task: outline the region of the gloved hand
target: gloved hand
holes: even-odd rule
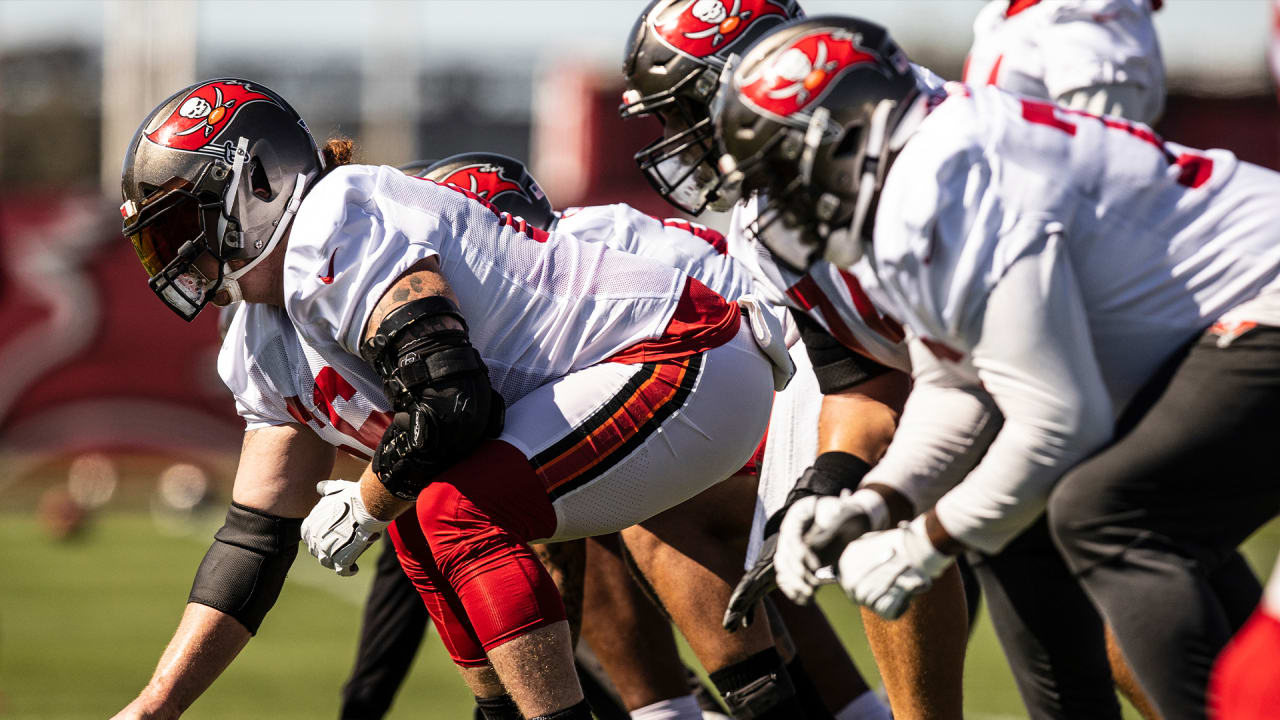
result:
[[[318,483],[316,487],[322,498],[303,521],[301,527],[301,537],[311,554],[319,559],[321,565],[333,570],[343,577],[358,573],[356,559],[379,538],[389,522],[376,519],[368,513],[361,497],[358,482],[339,480],[326,480]]]
[[[843,547],[872,529],[888,515],[881,495],[872,490],[861,489],[855,492],[842,491],[840,495],[808,498],[795,503],[784,519],[779,531],[778,547],[774,559],[778,587],[794,602],[805,605],[809,602],[815,589],[824,582],[818,575],[819,570],[834,563]]]
[[[758,559],[751,569],[746,572],[736,585],[729,601],[722,623],[723,627],[730,632],[750,626],[754,619],[754,610],[757,604],[778,585],[775,580],[774,559],[778,536],[776,531],[764,537]],[[784,512],[780,510],[775,516]]]
[[[867,607],[886,619],[896,619],[906,610],[912,597],[929,589],[933,582],[951,563],[953,558],[937,550],[925,533],[924,516],[910,523],[903,523],[891,530],[869,533],[847,545],[839,558],[838,567],[839,582],[851,600]]]

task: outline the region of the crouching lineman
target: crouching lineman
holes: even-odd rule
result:
[[[198,572],[186,612],[151,681],[120,717],[177,716],[217,677],[257,629],[276,597],[301,535],[322,563],[344,574],[384,529],[389,532],[446,645],[475,695],[488,700],[507,693],[527,718],[589,718],[576,678],[561,598],[526,543],[613,532],[679,503],[732,472],[749,457],[767,422],[770,389],[784,383],[791,366],[778,342],[762,343],[781,329],[743,323],[739,308],[673,268],[530,227],[463,191],[382,168],[325,163],[300,118],[280,96],[244,80],[222,79],[194,85],[173,95],[145,118],[126,155],[123,183],[125,226],[159,298],[187,320],[211,301],[246,300],[223,347],[219,365],[248,424],[231,510]],[[334,445],[371,453],[374,461],[359,482],[325,481],[318,505],[309,486],[330,471]]]
[[[1165,142],[1144,126],[998,91],[949,83],[944,92],[921,92],[902,53],[879,26],[838,17],[791,25],[758,41],[721,88],[716,127],[737,177],[770,193],[756,231],[775,254],[803,269],[822,257],[855,269],[876,298],[909,329],[915,383],[895,441],[867,480],[904,488],[932,486],[959,451],[975,446],[974,424],[997,408],[1005,422],[975,469],[922,516],[896,529],[862,535],[839,554],[839,581],[852,598],[892,618],[964,549],[994,555],[1049,532],[1064,561],[1025,565],[1008,603],[1045,632],[1033,638],[1052,650],[1059,705],[1031,709],[1036,717],[1119,717],[1106,666],[1102,617],[1163,718],[1203,718],[1209,667],[1243,606],[1245,615],[1258,598],[1256,583],[1214,582],[1242,539],[1280,510],[1280,491],[1267,472],[1266,436],[1279,420],[1280,311],[1280,175],[1239,161],[1225,151],[1198,151]],[[840,532],[857,537],[867,518],[844,500],[832,499],[809,518],[814,550]],[[800,547],[797,571],[778,548],[779,583],[802,595],[811,591],[818,554]],[[829,64],[813,87],[796,83],[794,68],[822,52]],[[1072,597],[1045,594],[1069,568],[1083,590]]]

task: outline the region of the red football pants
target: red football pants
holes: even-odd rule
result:
[[[453,661],[462,667],[478,667],[488,663],[486,652],[529,631],[565,619],[563,602],[550,577],[526,543],[554,535],[557,520],[546,491],[526,457],[511,444],[491,439],[429,484],[417,500],[416,511],[403,513],[388,529],[403,568],[419,592]]]

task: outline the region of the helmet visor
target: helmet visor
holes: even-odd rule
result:
[[[203,230],[200,205],[193,194],[173,190],[142,208],[132,219],[126,219],[124,232],[129,238],[148,276],[155,277],[178,256],[180,248],[187,242],[202,240]]]
[[[167,185],[148,197],[140,208],[125,218],[124,234],[128,236],[149,278],[148,284],[167,306],[186,320],[191,320],[208,301],[216,288],[220,278],[210,279],[194,266],[195,259],[206,252],[206,213],[217,213],[217,202],[201,203],[196,195],[183,187]],[[220,269],[221,263],[214,258],[212,264]]]

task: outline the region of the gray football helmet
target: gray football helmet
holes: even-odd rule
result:
[[[859,19],[827,15],[786,25],[762,37],[726,72],[710,111],[725,154],[718,163],[732,185],[740,184],[743,193],[762,192],[758,218],[747,229],[781,262],[801,273],[822,257],[846,267],[860,256],[863,238],[871,234],[868,224],[893,151],[899,149],[904,133],[895,134],[906,118],[923,117],[925,96],[920,93],[911,64],[883,27]]]
[[[716,210],[728,210],[737,196],[721,192],[722,177],[716,165],[717,150],[708,110],[721,72],[732,53],[741,53],[766,31],[802,15],[796,0],[652,0],[636,21],[626,47],[623,70],[627,87],[620,110],[623,119],[652,114],[664,124],[664,134],[635,155],[635,160],[654,189],[673,206],[694,216],[709,206]]]
[[[150,288],[175,312],[189,322],[219,290],[227,290],[233,301],[241,298],[237,280],[263,260],[282,238],[307,189],[323,172],[323,160],[302,118],[279,96],[261,85],[240,79],[224,78],[197,83],[174,94],[149,114],[131,140],[122,171],[123,234],[129,237],[148,275]]]
[[[549,199],[523,163],[506,155],[489,152],[471,152],[454,155],[431,163],[421,170],[407,173],[447,185],[452,185],[472,193],[498,210],[523,219],[539,229],[549,230],[556,216]]]

